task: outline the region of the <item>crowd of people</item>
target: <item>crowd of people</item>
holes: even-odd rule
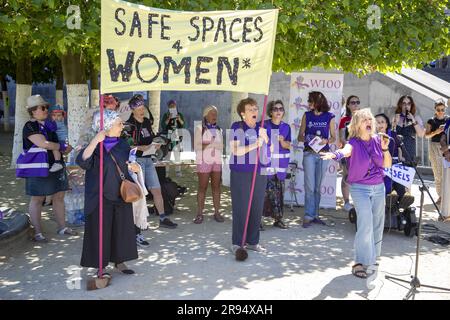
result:
[[[446,102],[436,102],[435,114],[424,127],[411,96],[402,96],[398,101],[392,121],[384,112],[374,116],[368,108],[360,109],[361,102],[358,96],[352,95],[345,100],[345,115],[337,125],[327,99],[321,91],[311,91],[308,97],[309,111],[304,113],[297,139],[304,144],[303,159],[305,198],[303,228],[326,224],[319,215],[322,181],[331,159],[340,163],[342,170],[342,189],[345,211],[355,207],[358,216],[354,247],[355,255],[352,273],[359,278],[367,278],[367,268],[378,263],[383,235],[386,199],[396,202],[401,207],[410,206],[414,200],[407,189],[384,174],[384,169],[398,162],[412,166],[416,159],[416,136],[424,136],[430,139],[430,159],[435,177],[438,202],[447,222],[450,214],[450,161],[450,119],[445,114]],[[103,184],[103,268],[111,262],[123,274],[134,274],[124,263],[138,258],[137,246],[149,247],[142,233],[146,226],[148,211],[145,204],[126,201],[120,194],[123,180],[140,183],[143,194],[150,193],[159,215],[159,226],[172,229],[177,227],[165,213],[164,196],[153,158],[148,152],[151,147],[161,148],[151,143],[157,135],[153,130],[153,116],[146,117],[145,99],[140,95],[135,95],[127,102],[131,113],[125,125],[119,111],[120,101],[112,95],[104,95],[103,127],[100,123],[100,111],[93,112],[89,140],[77,151],[76,164],[85,171],[85,227],[80,266],[97,268],[99,277],[106,279],[112,277],[99,266],[99,190],[100,156],[102,152]],[[284,182],[287,176],[292,138],[290,125],[283,120],[287,112],[281,99],[267,103],[267,120],[259,121],[259,107],[253,98],[245,98],[238,103],[236,111],[241,120],[233,123],[227,135],[228,147],[224,142],[224,130],[218,125],[219,111],[214,105],[204,106],[202,122],[194,128],[194,145],[198,183],[196,215],[193,224],[203,224],[206,193],[211,180],[215,222],[223,223],[225,219],[220,211],[223,150],[227,146],[231,152],[230,163],[230,185],[232,205],[232,228],[231,251],[235,255],[241,248],[262,252],[267,251],[260,243],[261,220],[264,216],[273,218],[273,226],[283,229],[289,228],[283,219],[284,207]],[[26,177],[26,194],[30,196],[29,212],[34,230],[33,242],[47,242],[40,224],[42,207],[46,196],[52,196],[52,203],[57,225],[57,233],[61,235],[77,235],[75,231],[65,225],[64,194],[69,188],[63,155],[68,154],[74,148],[68,143],[64,107],[50,106],[41,96],[35,95],[28,98],[26,107],[31,118],[23,127],[23,146],[25,152],[46,152],[45,175]],[[187,126],[175,100],[171,100],[159,126],[169,138],[171,149],[179,160],[181,138],[176,131]],[[332,152],[329,146],[337,143],[338,149]],[[177,175],[181,175],[181,169],[176,167]]]

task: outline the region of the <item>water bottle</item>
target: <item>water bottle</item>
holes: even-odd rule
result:
[[[129,154],[129,162],[132,163],[136,162],[137,156],[136,157],[137,148],[133,148],[133,150],[132,148]]]

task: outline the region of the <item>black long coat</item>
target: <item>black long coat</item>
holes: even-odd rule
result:
[[[105,266],[110,262],[119,263],[130,260],[137,259],[136,233],[134,225],[132,204],[124,202],[120,196],[120,190],[121,180],[115,164],[108,152],[104,149],[103,156],[103,265]],[[90,158],[83,160],[82,155],[85,149],[81,150],[76,160],[77,164],[86,171],[85,182],[85,212],[86,218],[81,265],[85,267],[94,267],[98,268],[99,258],[99,176],[100,154],[98,145]],[[114,156],[120,168],[128,180],[133,181],[128,172],[126,161],[128,160],[130,148],[126,141],[120,139],[118,144],[113,147],[111,152]]]

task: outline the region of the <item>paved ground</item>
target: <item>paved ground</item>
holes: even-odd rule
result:
[[[287,220],[291,228],[284,230],[272,228],[268,219],[266,231],[261,233],[261,241],[269,251],[264,255],[250,252],[248,260],[239,264],[229,252],[231,230],[229,189],[225,189],[221,205],[227,221],[221,225],[208,216],[202,225],[193,224],[196,204],[196,180],[192,170],[185,170],[182,178],[176,180],[189,187],[189,192],[178,204],[178,211],[171,217],[180,225],[177,230],[158,229],[156,217],[150,216],[150,229],[144,233],[152,245],[146,249],[139,249],[139,259],[128,264],[136,271],[136,275],[128,276],[111,271],[113,275],[112,285],[106,289],[87,292],[85,280],[94,270],[82,270],[80,288],[69,289],[66,282],[69,278],[68,268],[78,265],[82,246],[82,228],[80,236],[66,237],[57,236],[51,212],[47,207],[44,216],[44,231],[51,241],[43,246],[35,244],[22,237],[11,243],[0,245],[0,299],[216,299],[400,299],[407,293],[408,284],[397,285],[383,277],[390,274],[408,280],[414,269],[416,238],[409,238],[399,231],[385,232],[382,258],[378,274],[369,287],[365,280],[358,279],[350,274],[354,228],[342,210],[323,210],[327,226],[317,226],[307,229],[300,228],[304,208],[296,208],[294,212],[287,212]],[[419,278],[423,284],[450,287],[450,249],[424,240],[421,247]],[[0,205],[26,211],[28,199],[23,194],[24,186],[23,181],[14,178],[14,170],[9,170],[11,135],[0,134]],[[437,221],[430,199],[425,196],[425,221],[450,232],[450,225]],[[423,288],[424,292],[417,295],[417,299],[449,300],[450,294],[443,291]],[[413,193],[417,195],[415,205],[419,204],[418,185],[413,185]],[[207,207],[212,214],[210,199]],[[433,185],[430,192],[435,196]]]

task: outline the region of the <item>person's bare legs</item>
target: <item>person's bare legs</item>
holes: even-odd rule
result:
[[[197,201],[198,205],[197,216],[202,216],[204,208],[206,195],[207,190],[209,181],[210,173],[203,173],[197,172],[198,178],[198,184]],[[214,204],[215,206],[215,201]]]
[[[164,204],[162,195],[161,190],[161,188],[152,188],[148,190],[152,193],[154,202],[157,210],[158,210],[158,213],[164,213]]]
[[[219,172],[212,172],[211,175],[211,184],[213,200],[214,207],[216,216],[220,216],[220,211],[219,213],[220,205],[220,201],[221,181],[221,171]]]
[[[35,235],[36,235],[42,232],[41,223],[41,218],[42,204],[45,198],[45,196],[31,196],[30,202],[29,205],[29,211],[31,222],[35,230]]]
[[[65,205],[64,201],[65,191],[61,191],[56,193],[55,193],[52,198],[52,204],[53,210],[58,227],[58,231],[64,228],[65,226]]]

